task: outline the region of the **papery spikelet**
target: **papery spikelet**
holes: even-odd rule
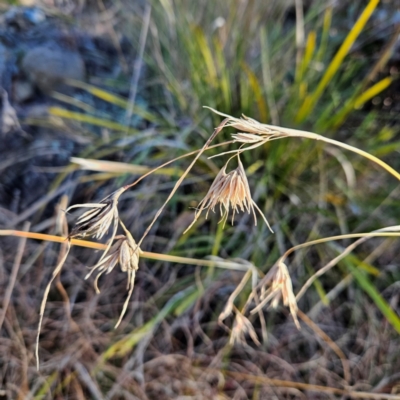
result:
[[[241,211],[254,215],[255,226],[257,223],[255,208],[259,211],[269,229],[272,231],[267,220],[252,198],[246,174],[239,157],[238,158],[238,167],[230,172],[226,174],[227,163],[218,174],[205,197],[200,202],[194,220],[185,232],[190,229],[199,217],[203,210],[207,210],[206,217],[207,218],[210,210],[214,212],[218,205],[221,215],[221,222],[225,224],[231,208],[232,210],[232,222],[233,224],[235,214]]]
[[[259,135],[248,133],[241,132],[241,133],[232,134],[231,136],[232,136],[235,141],[235,142],[252,144],[257,143],[261,141],[263,141],[263,137],[262,137]]]
[[[230,126],[240,131],[253,134],[258,136],[262,136],[266,137],[275,135],[279,132],[263,124],[254,119],[248,117],[242,114],[242,118],[237,118],[231,117],[226,125],[226,126]]]
[[[230,339],[230,344],[241,343],[246,343],[245,335],[248,334],[254,342],[255,344],[260,345],[258,338],[253,326],[249,320],[243,314],[236,310],[236,315],[231,334]]]
[[[134,240],[131,234],[126,230],[126,235],[120,235],[114,238],[116,241],[110,248],[107,255],[101,258],[97,264],[91,268],[91,271],[86,275],[85,280],[94,272],[97,271],[97,275],[95,281],[95,288],[98,293],[100,292],[98,285],[98,280],[103,273],[109,274],[119,262],[121,270],[128,273],[128,282],[127,286],[129,290],[134,284],[135,274],[138,268],[140,255],[142,252],[141,250]],[[124,230],[125,228],[123,224]]]
[[[93,203],[73,205],[66,210],[67,212],[72,209],[82,207],[91,209],[80,216],[77,221],[68,238],[91,236],[93,236],[98,239],[102,238],[108,231],[113,223],[115,231],[118,224],[118,210],[117,208],[119,196],[126,190],[122,187],[105,198],[98,203]]]
[[[296,298],[293,292],[292,283],[290,275],[286,265],[281,260],[273,267],[263,279],[261,283],[261,292],[260,297],[261,303],[257,305],[257,307],[253,309],[251,313],[253,314],[258,311],[268,303],[270,303],[273,308],[277,307],[281,298],[283,303],[283,304],[289,307],[291,314],[298,329],[300,329],[300,325],[297,316],[298,308]]]

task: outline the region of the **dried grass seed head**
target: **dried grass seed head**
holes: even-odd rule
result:
[[[67,212],[72,209],[80,207],[89,208],[91,209],[80,216],[77,221],[68,238],[78,237],[93,236],[98,239],[101,239],[108,231],[111,225],[114,224],[114,232],[118,224],[118,200],[120,196],[126,189],[121,188],[109,195],[98,203],[93,203],[73,205],[66,210]]]
[[[206,219],[210,211],[215,212],[215,208],[219,207],[221,218],[220,222],[226,223],[231,208],[232,210],[232,223],[233,225],[235,214],[241,211],[253,214],[255,225],[257,225],[257,221],[255,212],[255,208],[259,211],[270,230],[272,231],[268,222],[252,198],[246,174],[242,163],[238,155],[238,167],[227,174],[226,170],[229,160],[218,174],[214,180],[207,194],[200,202],[196,211],[194,220],[185,232],[190,229],[200,216],[203,210],[207,210]]]
[[[244,316],[240,311],[236,309],[236,314],[235,319],[231,333],[230,340],[230,344],[240,343],[241,344],[246,343],[245,335],[248,334],[253,341],[256,345],[260,345],[257,335],[253,326],[249,319]]]
[[[122,221],[120,221],[121,225],[124,230],[126,235],[126,239],[123,243],[121,247],[120,256],[120,262],[121,270],[128,273],[128,281],[127,290],[133,290],[135,277],[139,264],[139,258],[142,252],[138,244],[136,243],[131,234],[126,228]]]
[[[238,132],[240,133],[233,134],[231,135],[235,142],[246,144],[253,144],[257,143],[264,142],[265,139],[259,135],[248,133],[242,132]]]
[[[244,115],[239,119],[237,118],[231,117],[226,126],[230,126],[234,128],[247,134],[252,134],[255,136],[265,136],[263,137],[275,136],[278,134],[282,135],[283,134],[255,120]]]
[[[268,273],[263,279],[260,284],[261,286],[261,290],[260,297],[261,303],[256,306],[251,312],[253,314],[257,312],[269,302],[274,309],[278,306],[280,299],[282,299],[283,305],[289,307],[291,314],[298,329],[300,329],[300,325],[297,316],[298,308],[296,298],[293,292],[292,281],[288,270],[286,264],[279,260],[278,262]]]
[[[263,124],[256,120],[246,116],[243,113],[241,118],[236,118],[232,116],[218,111],[210,107],[204,107],[211,110],[216,114],[227,118],[227,122],[225,123],[224,127],[232,127],[242,132],[252,134],[259,136],[288,136],[287,133],[280,131],[279,127],[275,127],[270,125]]]
[[[85,280],[94,272],[97,271],[98,273],[96,277],[94,285],[97,293],[99,293],[98,282],[100,276],[104,273],[109,274],[119,262],[121,270],[128,273],[128,282],[127,286],[128,290],[134,285],[135,274],[139,266],[139,259],[142,252],[130,233],[121,222],[121,224],[125,232],[125,235],[120,235],[115,237],[116,241],[110,248],[106,256],[102,257],[96,265],[92,267],[90,272],[86,275]]]

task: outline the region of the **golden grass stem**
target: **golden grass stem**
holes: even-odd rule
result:
[[[227,269],[243,271],[247,271],[249,267],[243,264],[227,261],[219,261],[199,259],[169,255],[143,251],[141,254],[141,258],[176,263],[208,267],[212,268],[217,267]],[[39,233],[14,230],[0,230],[0,236],[9,236],[22,237],[31,239],[42,240],[60,243],[66,242],[67,238],[58,236]],[[97,250],[105,250],[106,246],[105,244],[83,240],[75,239],[70,240],[71,245],[89,248]]]
[[[279,259],[284,261],[290,254],[297,250],[308,247],[318,244],[339,240],[359,238],[367,237],[371,238],[374,237],[400,237],[400,232],[370,232],[368,233],[361,233],[347,234],[327,237],[303,243],[295,246],[286,251],[284,255]]]
[[[279,134],[283,138],[287,138],[294,137],[310,139],[320,141],[331,144],[335,146],[340,147],[353,152],[368,159],[373,162],[379,165],[393,176],[400,181],[400,174],[394,169],[380,159],[367,152],[342,142],[322,136],[318,134],[306,131],[282,127],[274,125],[262,124],[254,120],[250,123],[242,119],[238,119],[226,114],[220,112],[210,107],[205,107],[219,115],[229,119],[227,126],[232,126],[238,129],[244,130],[250,127],[252,133],[258,132],[261,138],[266,131],[276,139],[279,139]],[[260,144],[266,143],[260,139]],[[236,126],[234,125],[240,125],[240,129]],[[247,150],[242,148],[241,152]]]
[[[311,139],[325,142],[345,149],[353,152],[362,156],[379,165],[393,176],[400,181],[400,174],[386,163],[380,159],[367,152],[342,142],[319,135],[314,133],[287,128],[278,127],[270,125],[265,125],[268,127],[279,130],[290,135],[286,137],[299,137]]]

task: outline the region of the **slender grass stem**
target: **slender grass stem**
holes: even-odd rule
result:
[[[400,181],[400,174],[396,170],[380,159],[367,152],[342,142],[319,135],[314,133],[292,129],[273,126],[271,125],[265,125],[272,129],[277,129],[289,135],[285,137],[299,137],[311,139],[321,141],[346,149],[366,158],[382,167],[384,169],[397,179]]]
[[[295,246],[286,251],[283,256],[281,256],[280,260],[283,261],[292,253],[297,250],[315,245],[332,241],[350,239],[368,237],[370,238],[375,237],[400,237],[400,232],[370,232],[368,233],[361,233],[347,234],[327,237],[303,243]]]
[[[339,255],[318,271],[308,279],[296,296],[297,301],[304,295],[305,291],[309,288],[316,278],[322,275],[338,263],[343,258],[356,248],[360,244],[366,240],[375,237],[400,237],[400,226],[391,226],[367,233],[363,233],[347,234],[327,237],[310,241],[294,246],[286,251],[279,259],[276,263],[276,265],[282,262],[285,262],[289,255],[298,250],[319,244],[339,240],[359,238],[356,242],[349,246]]]
[[[247,271],[249,267],[247,265],[228,261],[220,261],[197,259],[187,257],[183,257],[143,251],[139,257],[154,260],[161,260],[167,262],[185,264],[208,267],[211,268],[216,267],[234,270]],[[67,238],[58,236],[39,233],[14,230],[0,230],[0,236],[7,236],[22,237],[32,239],[50,241],[50,242],[65,243]],[[89,248],[97,250],[106,250],[106,245],[100,243],[76,239],[70,239],[71,246],[72,245]]]
[[[127,190],[132,187],[139,183],[142,180],[153,173],[176,161],[198,153],[202,151],[202,149],[198,149],[198,150],[184,154],[184,155],[180,156],[168,161],[161,165],[147,172],[132,183],[125,186],[124,185],[125,190]],[[208,146],[206,150],[207,150],[223,146],[234,143],[236,141],[232,140],[231,141],[227,141],[212,146]]]
[[[212,141],[218,134],[223,128],[227,122],[228,122],[229,118],[225,118],[214,131],[212,135],[209,138],[193,160],[192,162],[179,179],[176,183],[173,189],[164,203],[161,207],[157,212],[152,221],[145,231],[138,243],[139,247],[143,241],[158,218],[169,201],[173,196],[179,187],[182,182],[190,171],[201,155],[208,147]]]
[[[400,226],[393,226],[380,229],[372,232],[368,234],[358,234],[359,239],[355,242],[350,245],[345,249],[341,253],[322,268],[312,275],[306,282],[296,296],[297,301],[303,296],[306,291],[318,277],[324,274],[332,268],[341,260],[349,254],[358,246],[363,243],[367,240],[371,238],[381,236],[391,237],[396,237],[400,236]],[[282,260],[286,259],[289,254],[296,250],[300,248],[309,247],[305,245],[311,245],[328,241],[336,240],[338,239],[332,239],[335,237],[329,237],[301,244],[290,249],[281,257]],[[351,236],[356,237],[352,234],[350,235],[341,235],[343,240]]]
[[[325,137],[316,133],[277,126],[276,125],[262,124],[252,119],[250,123],[245,119],[239,119],[218,111],[209,107],[205,107],[219,115],[229,119],[225,126],[231,126],[237,129],[244,130],[248,129],[248,132],[259,134],[260,136],[277,138],[280,134],[282,138],[287,138],[294,137],[310,139],[320,141],[331,144],[335,146],[340,147],[353,152],[368,159],[373,162],[379,165],[393,176],[400,181],[400,174],[396,170],[380,159],[369,153],[355,147],[339,141]],[[260,140],[260,146],[268,141],[262,141]]]

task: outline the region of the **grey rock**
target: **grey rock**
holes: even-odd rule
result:
[[[20,29],[29,29],[30,26],[37,25],[41,23],[46,19],[46,15],[43,10],[37,7],[12,7],[2,16],[2,20],[8,25],[17,27]]]
[[[4,47],[0,41],[0,73],[4,70],[5,66],[5,62],[4,61],[7,57],[7,48],[6,50],[5,45]]]
[[[31,83],[27,81],[23,80],[19,80],[14,83],[13,88],[13,95],[12,97],[14,101],[18,103],[22,103],[27,100],[33,97],[34,93],[34,89]]]
[[[9,102],[7,92],[1,88],[2,105],[1,114],[1,121],[0,132],[4,135],[12,131],[20,131],[21,129],[16,112]]]
[[[22,68],[25,73],[31,82],[43,92],[48,94],[55,90],[59,90],[63,91],[63,84],[67,79],[84,80],[85,68],[84,63],[80,55],[76,52],[71,51],[58,48],[42,47],[37,47],[27,52],[22,63]]]
[[[35,25],[39,24],[45,20],[46,16],[44,12],[40,8],[34,7],[32,8],[27,8],[24,13],[25,18],[30,22]]]
[[[0,86],[4,86],[4,80],[6,69],[6,65],[8,58],[8,53],[6,48],[0,43]]]

